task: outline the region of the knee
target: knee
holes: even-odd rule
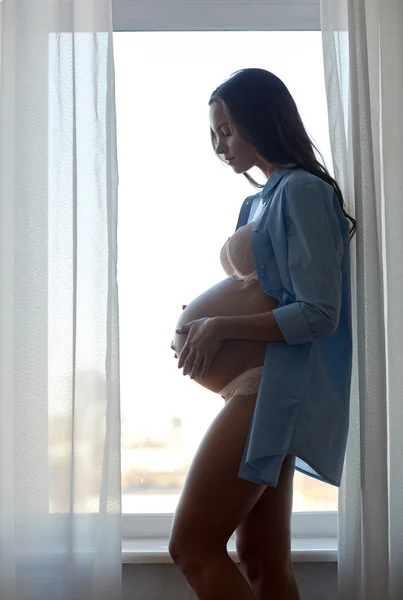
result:
[[[258,579],[261,569],[261,557],[256,549],[244,543],[237,541],[236,546],[238,558],[241,564],[244,568],[247,576],[250,582],[256,581]]]
[[[194,572],[198,572],[202,566],[212,560],[212,558],[226,551],[226,544],[216,543],[211,538],[208,540],[203,538],[203,536],[195,536],[188,533],[172,532],[170,538],[168,548],[169,553],[173,561],[181,570],[185,574],[190,575]]]
[[[169,553],[173,561],[184,573],[188,573],[198,568],[202,559],[203,555],[202,549],[196,539],[191,540],[189,536],[176,533],[172,533],[170,538],[168,548]]]
[[[181,538],[177,535],[171,534],[169,541],[168,548],[169,553],[174,563],[179,566],[183,563],[185,559],[189,554],[190,549],[183,538]]]
[[[267,581],[275,582],[273,580],[286,581],[290,578],[292,571],[290,557],[280,552],[270,552],[255,545],[241,543],[237,543],[237,552],[240,563],[242,564],[249,580],[252,584]]]

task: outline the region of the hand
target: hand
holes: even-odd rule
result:
[[[188,335],[179,357],[178,368],[183,368],[183,375],[190,374],[191,379],[197,378],[202,379],[208,371],[216,355],[222,344],[223,339],[217,326],[217,320],[212,318],[202,318],[183,325],[175,332],[179,334]]]

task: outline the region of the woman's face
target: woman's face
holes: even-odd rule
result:
[[[273,170],[269,165],[257,152],[253,145],[243,139],[239,135],[222,103],[217,101],[213,101],[210,107],[210,111],[209,115],[211,128],[216,137],[216,153],[222,156],[225,160],[233,169],[235,173],[239,174],[247,172],[254,166],[258,166],[268,177]]]

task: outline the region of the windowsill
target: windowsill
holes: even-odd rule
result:
[[[168,540],[161,538],[148,539],[123,540],[122,549],[122,562],[125,564],[146,564],[173,563],[168,551]],[[292,558],[293,562],[337,562],[337,538],[325,538],[309,539],[299,538],[292,541]],[[230,556],[235,562],[239,562],[235,548],[235,541],[231,539],[228,544],[228,551]]]

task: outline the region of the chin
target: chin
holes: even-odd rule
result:
[[[244,165],[236,164],[232,166],[234,173],[239,174],[244,174],[248,172],[254,165],[252,164],[253,165],[247,164],[249,165],[242,164]]]

